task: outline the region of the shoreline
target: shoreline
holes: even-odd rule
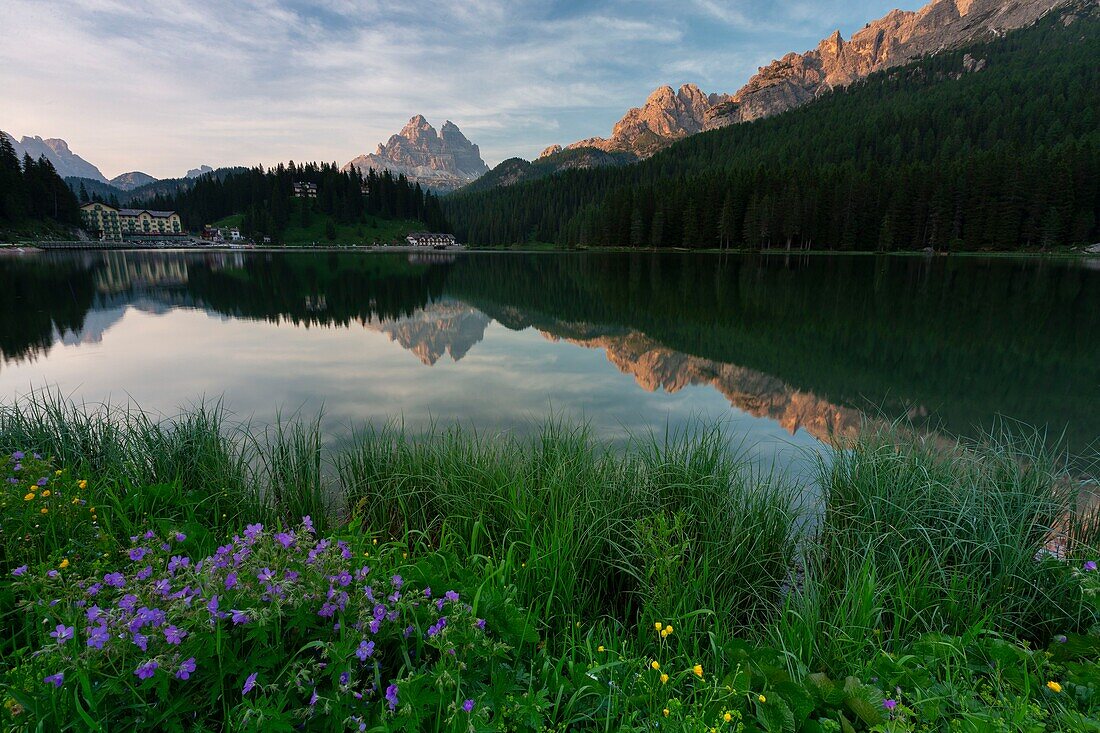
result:
[[[836,250],[781,250],[657,248],[595,247],[486,247],[463,245],[441,249],[401,245],[295,245],[275,246],[271,245],[240,247],[193,245],[143,246],[105,246],[95,243],[66,242],[43,246],[39,244],[0,242],[0,253],[32,253],[54,251],[187,252],[245,253],[254,252],[324,252],[407,253],[546,254],[681,254],[783,257],[800,256],[870,256],[944,258],[948,257],[1089,260],[1100,259],[1100,251],[1077,249],[1047,251],[1027,250],[1020,251],[1002,250],[974,251],[900,251],[882,252],[871,250],[840,251]]]

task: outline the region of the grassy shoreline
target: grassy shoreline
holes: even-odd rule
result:
[[[231,424],[218,406],[199,406],[163,422],[124,409],[105,413],[47,396],[0,407],[0,546],[0,653],[0,728],[16,730],[282,730],[712,730],[1088,730],[1100,725],[1097,604],[1095,516],[1079,510],[1079,488],[1036,443],[1005,435],[951,447],[895,432],[868,433],[822,462],[816,480],[823,497],[814,524],[798,521],[806,489],[757,474],[728,454],[722,433],[707,428],[666,441],[635,440],[623,451],[612,450],[581,427],[552,421],[534,438],[476,434],[455,428],[414,436],[394,426],[365,428],[343,446],[327,448],[315,422],[295,420],[265,429]],[[167,617],[143,631],[138,607]],[[1063,558],[1047,552],[1056,535]]]

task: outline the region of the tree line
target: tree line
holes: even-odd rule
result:
[[[1100,85],[1100,21],[1091,16],[1066,25],[1054,14],[1036,26],[956,52],[943,53],[877,74],[804,107],[774,117],[693,136],[634,166],[565,172],[543,180],[475,193],[459,193],[444,200],[445,212],[460,238],[483,245],[534,241],[608,246],[708,248],[877,250],[1023,248],[1100,241],[1100,116],[1095,91]],[[967,73],[966,54],[986,60],[985,69]]]
[[[341,171],[336,163],[313,163],[297,164],[291,162],[266,169],[257,167],[220,176],[205,174],[190,189],[156,196],[131,204],[136,207],[178,211],[186,229],[195,230],[233,214],[243,214],[242,232],[249,237],[267,236],[277,243],[287,228],[293,225],[308,226],[310,217],[317,212],[327,215],[337,224],[361,224],[369,216],[391,219],[411,219],[421,221],[430,229],[447,230],[447,224],[437,197],[401,175],[370,170],[364,175],[358,170]],[[295,201],[294,183],[312,183],[317,185],[317,199]]]
[[[13,226],[47,221],[65,225],[80,225],[80,212],[76,197],[56,171],[52,163],[44,157],[35,160],[25,153],[21,162],[8,136],[0,130],[0,225]]]

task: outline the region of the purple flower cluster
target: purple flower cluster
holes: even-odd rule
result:
[[[245,625],[264,627],[271,614],[297,613],[299,619],[323,617],[332,623],[315,626],[318,641],[342,645],[345,632],[355,634],[334,662],[343,666],[339,693],[366,704],[384,689],[384,702],[392,712],[398,704],[398,685],[392,679],[375,686],[389,653],[383,653],[387,642],[413,636],[424,613],[440,610],[427,631],[440,655],[458,656],[458,649],[441,633],[470,609],[453,589],[435,599],[430,588],[415,593],[397,573],[380,582],[368,566],[354,562],[354,554],[347,542],[318,538],[308,518],[294,531],[266,531],[261,523],[249,524],[244,532],[199,561],[172,551],[186,536],[174,531],[163,541],[150,531],[132,538],[133,545],[127,553],[130,566],[78,584],[80,596],[75,605],[85,624],[80,640],[89,651],[102,653],[104,661],[130,657],[134,676],[142,682],[165,676],[184,683],[207,667],[200,653],[210,653],[204,639],[211,628],[220,628],[222,634],[241,634],[236,629]],[[50,634],[59,646],[78,637],[75,627],[60,622]],[[317,705],[325,678],[306,679],[310,707]],[[256,690],[264,669],[256,669],[244,679],[241,694],[246,696]],[[62,686],[64,671],[43,679],[48,685]],[[95,653],[81,656],[81,663],[95,663]],[[53,646],[59,661],[73,657]],[[461,704],[468,713],[474,709],[473,698]],[[484,619],[468,621],[484,632]],[[13,571],[16,578],[28,572],[25,565]],[[325,656],[317,658],[321,670],[330,663]]]

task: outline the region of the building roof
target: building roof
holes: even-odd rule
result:
[[[155,218],[168,218],[177,212],[171,211],[162,211],[138,209],[130,209],[124,208],[119,210],[120,216],[138,216],[142,213],[146,213]]]
[[[90,202],[81,205],[81,209],[90,209],[97,206],[110,210],[115,211],[121,216],[138,216],[142,213],[146,213],[155,218],[168,218],[178,213],[174,211],[167,211],[142,209],[116,208],[107,204],[99,202]]]

